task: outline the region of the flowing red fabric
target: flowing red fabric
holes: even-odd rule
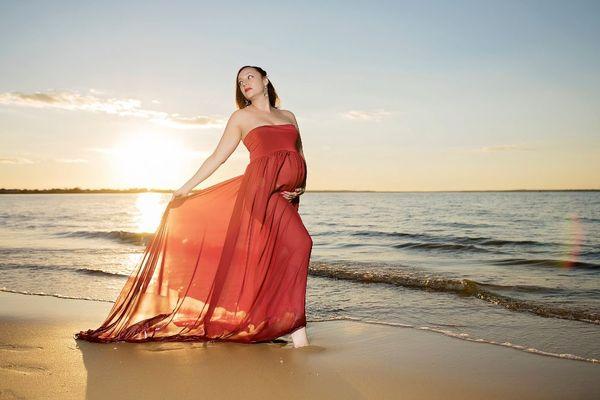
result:
[[[306,162],[295,147],[299,134],[293,124],[259,126],[248,132],[243,141],[250,153],[250,161],[243,174],[196,192],[186,197],[174,199],[168,204],[153,239],[148,243],[141,261],[129,277],[108,316],[98,329],[76,332],[75,338],[94,342],[197,341],[231,341],[247,343],[270,341],[306,325],[305,299],[308,268],[313,242],[299,215],[299,196],[290,202],[279,191],[292,191],[306,183]]]

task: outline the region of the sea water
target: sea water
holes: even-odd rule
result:
[[[314,243],[308,281],[306,308],[308,322],[339,319],[347,319],[395,326],[399,329],[420,329],[488,345],[499,345],[536,354],[600,363],[600,191],[515,191],[508,192],[307,192],[301,196],[300,213]],[[0,196],[0,287],[3,291],[110,302],[114,301],[128,276],[140,260],[145,247],[159,223],[171,194],[142,193],[138,194],[17,194]]]

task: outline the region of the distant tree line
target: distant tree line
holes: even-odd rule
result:
[[[132,188],[126,189],[111,189],[107,188],[95,189],[83,189],[79,187],[72,188],[62,188],[40,189],[20,189],[0,188],[0,194],[35,194],[46,193],[50,194],[71,193],[140,193],[149,192],[170,193],[174,190],[164,189]]]

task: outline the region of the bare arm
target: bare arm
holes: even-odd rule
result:
[[[230,117],[228,121],[223,134],[217,146],[210,156],[204,161],[197,171],[181,188],[184,191],[190,191],[196,186],[212,175],[229,157],[235,150],[241,140],[241,129],[238,123],[238,116],[235,111]]]

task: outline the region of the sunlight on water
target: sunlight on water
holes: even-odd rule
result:
[[[123,255],[122,257],[115,261],[116,266],[117,270],[116,272],[126,276],[131,274],[136,268],[139,264],[143,256],[143,253],[133,253],[131,254]]]
[[[138,212],[135,223],[137,232],[155,232],[159,225],[161,218],[166,206],[164,199],[164,195],[157,193],[138,193],[135,203],[135,206]]]

